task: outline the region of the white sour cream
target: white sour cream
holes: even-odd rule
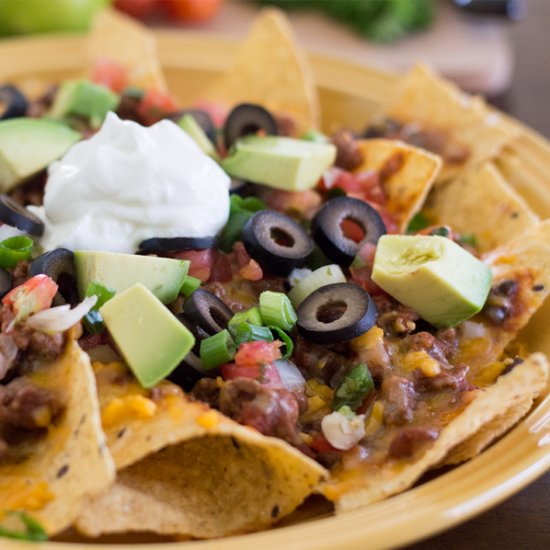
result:
[[[100,131],[91,138],[74,145],[61,160],[50,165],[43,207],[31,209],[45,222],[45,233],[40,242],[47,251],[57,247],[130,253],[136,252],[140,242],[150,237],[207,237],[217,234],[226,223],[229,215],[229,191],[230,179],[214,160],[203,153],[191,138],[173,122],[164,119],[148,129],[132,121],[121,121],[114,113],[109,113]]]

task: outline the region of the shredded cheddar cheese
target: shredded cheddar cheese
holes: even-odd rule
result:
[[[441,368],[437,360],[433,359],[426,351],[422,350],[421,351],[411,352],[404,356],[401,365],[407,370],[411,372],[417,369],[421,370],[425,376],[430,377],[436,376],[441,372]]]
[[[115,398],[110,401],[102,411],[102,422],[104,427],[108,427],[117,424],[126,420],[151,418],[155,414],[157,407],[152,400],[140,395],[131,395],[121,398]]]
[[[218,424],[219,420],[218,415],[215,411],[210,410],[202,414],[197,417],[197,423],[202,427],[206,429],[214,428]]]

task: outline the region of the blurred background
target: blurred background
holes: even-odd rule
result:
[[[543,108],[550,93],[550,35],[547,30],[550,19],[550,1],[546,0],[0,0],[0,36],[10,36],[43,32],[74,31],[85,30],[94,14],[105,5],[113,3],[116,8],[154,27],[167,27],[188,32],[215,33],[237,38],[243,36],[258,9],[267,4],[277,5],[288,12],[300,42],[307,50],[326,54],[386,70],[403,71],[419,60],[428,63],[468,91],[485,95],[495,104],[550,138],[550,110]]]

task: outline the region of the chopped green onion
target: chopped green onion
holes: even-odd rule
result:
[[[185,297],[189,297],[193,292],[199,288],[201,284],[201,280],[197,278],[187,275],[183,283],[179,293],[185,296]]]
[[[26,513],[21,511],[6,511],[5,514],[10,515],[17,516],[21,522],[25,530],[19,531],[5,528],[0,526],[0,536],[13,539],[32,541],[47,541],[48,537],[46,531],[40,523]]]
[[[323,266],[317,269],[301,280],[289,291],[288,296],[293,306],[297,309],[302,302],[312,293],[320,287],[335,283],[343,283],[347,282],[346,278],[341,269],[336,263],[331,265]]]
[[[97,297],[97,301],[93,309],[98,310],[109,300],[115,296],[116,291],[101,284],[95,281],[91,281],[88,285],[85,295],[86,297],[95,295]]]
[[[236,329],[234,341],[237,348],[241,343],[255,341],[264,341],[273,342],[273,336],[271,330],[267,327],[253,325],[244,321]]]
[[[310,129],[302,135],[300,139],[317,143],[328,143],[329,141],[328,137],[324,134],[315,129]]]
[[[29,259],[31,255],[33,247],[33,242],[31,238],[26,236],[15,236],[6,239],[0,242],[0,267],[5,268],[11,268],[16,266],[19,261]]]
[[[477,240],[475,234],[461,234],[459,238],[460,243],[466,245],[476,248],[477,246]]]
[[[276,338],[282,341],[284,348],[284,352],[282,355],[282,359],[288,359],[293,355],[294,345],[293,341],[287,333],[279,327],[272,325],[268,327],[271,331],[276,333]]]
[[[218,244],[219,248],[226,252],[230,251],[234,242],[240,239],[242,228],[251,216],[255,213],[266,208],[265,203],[256,197],[250,197],[244,198],[238,195],[232,194],[230,200],[230,213],[228,221],[221,234]]]
[[[333,410],[340,410],[344,405],[355,411],[362,403],[367,394],[374,389],[374,383],[370,372],[368,368],[365,364],[360,364],[349,372],[345,377],[338,389],[336,390],[332,406]]]
[[[201,341],[200,348],[200,356],[203,366],[206,370],[209,370],[219,366],[232,360],[235,354],[235,346],[228,330],[224,329],[216,334]]]
[[[228,325],[230,332],[234,333],[237,329],[240,324],[244,322],[254,325],[258,326],[262,326],[263,324],[262,318],[260,314],[259,308],[256,306],[250,309],[234,314],[234,315],[229,322]]]
[[[407,228],[407,233],[415,233],[421,230],[426,228],[430,226],[430,221],[426,215],[419,211],[411,220]]]
[[[291,330],[294,326],[297,320],[296,313],[287,295],[283,293],[270,291],[265,291],[260,294],[259,303],[260,314],[265,325],[273,325],[286,330]]]
[[[104,323],[103,318],[100,312],[94,309],[92,309],[84,316],[83,321],[84,326],[87,331],[92,334],[97,334],[103,331],[104,327]]]
[[[450,234],[450,232],[448,228],[444,226],[440,226],[442,227],[437,227],[430,231],[428,235],[435,236],[440,236],[444,237],[449,238]]]

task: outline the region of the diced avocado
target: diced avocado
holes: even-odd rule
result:
[[[86,80],[72,80],[70,81],[65,81],[60,87],[57,93],[53,104],[48,114],[53,118],[62,118],[71,115],[76,115],[88,119],[93,127],[99,127],[102,123],[109,111],[115,110],[119,103],[120,98],[117,94],[106,87]]]
[[[0,191],[4,192],[9,190],[22,181],[47,167],[50,163],[59,158],[75,143],[81,139],[81,134],[58,122],[41,119],[35,119],[23,117],[0,121]]]
[[[84,297],[89,284],[93,282],[98,283],[117,292],[122,292],[136,283],[141,283],[147,288],[163,303],[169,303],[175,300],[178,295],[187,274],[189,262],[185,260],[99,251],[75,251],[74,255],[78,288],[80,296]]]
[[[385,235],[379,239],[373,267],[372,280],[401,303],[414,309],[424,319],[436,327],[442,328],[454,326],[475,314],[483,307],[491,286],[492,276],[491,270],[475,257],[450,239],[438,236],[417,236]]]
[[[143,284],[137,283],[108,301],[100,310],[105,324],[124,359],[142,386],[148,388],[155,385],[171,373],[195,345],[195,337]]]
[[[228,174],[234,177],[280,189],[291,191],[300,191],[312,188],[316,185],[323,172],[334,163],[336,155],[336,149],[333,144],[320,143],[278,136],[263,136],[249,135],[238,140],[229,156],[224,159],[221,164]]]
[[[178,124],[195,142],[201,150],[212,158],[217,161],[219,160],[219,156],[214,146],[202,128],[191,114],[186,114],[179,120]]]

